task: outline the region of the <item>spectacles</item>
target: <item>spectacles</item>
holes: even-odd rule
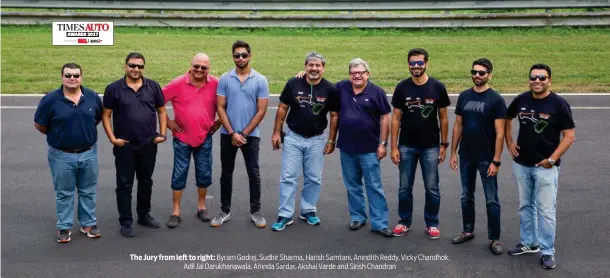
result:
[[[249,57],[249,53],[243,52],[245,53],[234,53],[233,56],[234,59],[239,59],[240,57],[244,59]]]
[[[480,76],[484,76],[489,72],[485,71],[482,71],[472,70],[470,71],[473,76],[477,75],[478,74]]]
[[[131,68],[136,68],[136,67],[140,69],[144,69],[145,65],[142,65],[129,63],[128,66]]]
[[[355,72],[349,72],[349,74],[354,76],[358,75],[362,75],[361,76],[368,72],[369,71],[357,71]]]
[[[543,75],[530,75],[529,79],[530,81],[534,81],[538,80],[542,82],[546,81],[548,77],[547,77]]]
[[[422,66],[426,63],[423,61],[409,61],[408,64],[409,62],[409,66],[414,66],[416,65],[421,66]]]
[[[208,67],[207,67],[203,65],[193,64],[195,65],[191,65],[196,69],[200,69],[201,67],[201,70],[205,71],[208,70]]]
[[[73,76],[76,80],[77,79],[82,75],[78,74],[73,74],[67,73],[63,75],[65,76],[64,77],[68,79],[72,78]]]

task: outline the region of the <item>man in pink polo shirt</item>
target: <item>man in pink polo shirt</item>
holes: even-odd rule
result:
[[[220,121],[215,121],[216,109],[216,94],[218,82],[218,78],[210,75],[210,59],[205,53],[198,53],[193,57],[189,71],[171,81],[163,90],[165,103],[172,101],[175,120],[168,119],[168,127],[173,133],[174,164],[171,187],[173,191],[173,211],[167,223],[168,228],[175,228],[181,220],[180,205],[183,189],[185,188],[190,164],[191,154],[194,160],[196,177],[196,185],[198,189],[198,200],[197,217],[204,222],[210,221],[205,204],[205,199],[207,192],[207,187],[212,184],[212,135],[220,126]]]

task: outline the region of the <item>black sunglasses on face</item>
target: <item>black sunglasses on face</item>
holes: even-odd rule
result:
[[[547,79],[547,77],[543,75],[530,75],[529,80],[532,81],[536,81],[537,79],[541,81],[542,82],[546,81]]]
[[[73,76],[76,80],[77,79],[80,77],[80,74],[73,74],[67,73],[63,75],[65,76],[64,77],[68,79],[72,78]]]
[[[473,76],[477,75],[478,74],[480,76],[484,76],[489,72],[485,71],[482,71],[472,70],[470,71]]]
[[[414,65],[423,66],[425,63],[425,61],[410,61],[408,62],[409,66],[416,66]]]
[[[199,69],[202,68],[200,69],[204,71],[208,70],[208,67],[207,67],[203,65],[194,64],[193,66],[195,69]]]
[[[233,56],[234,59],[239,59],[240,57],[244,59],[249,57],[249,53],[243,52],[245,53],[234,53]]]
[[[136,68],[136,67],[140,69],[144,69],[145,66],[143,65],[129,63],[128,66],[131,68]]]

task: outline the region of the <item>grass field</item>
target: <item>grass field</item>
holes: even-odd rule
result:
[[[84,84],[101,93],[109,83],[123,76],[124,57],[131,51],[138,51],[144,54],[147,60],[145,75],[158,81],[162,86],[187,70],[192,56],[197,52],[204,51],[212,57],[212,74],[219,76],[234,67],[231,57],[231,45],[237,38],[249,42],[253,49],[252,67],[268,77],[272,93],[280,93],[287,79],[303,68],[303,58],[308,51],[315,50],[327,57],[326,78],[336,81],[347,78],[347,65],[352,58],[359,57],[368,61],[372,69],[371,80],[391,93],[398,82],[409,76],[406,60],[408,49],[421,46],[430,52],[428,73],[445,83],[451,93],[459,92],[472,85],[469,72],[473,60],[482,57],[492,59],[495,69],[491,85],[501,92],[512,93],[526,90],[529,65],[536,63],[548,63],[553,70],[553,90],[560,92],[610,92],[610,28],[555,28],[428,30],[288,29],[271,29],[261,30],[193,28],[187,29],[120,27],[115,28],[114,46],[52,46],[51,26],[24,27],[2,26],[1,33],[2,45],[1,90],[3,94],[16,93],[45,93],[59,86],[61,65],[67,62],[78,62],[84,69]]]

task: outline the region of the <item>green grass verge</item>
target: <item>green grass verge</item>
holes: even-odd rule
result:
[[[452,94],[472,86],[469,73],[472,61],[483,56],[493,60],[495,70],[491,85],[502,93],[526,91],[529,66],[534,63],[548,63],[553,70],[553,90],[560,92],[610,92],[610,33],[608,28],[534,28],[512,29],[372,30],[352,29],[302,29],[158,28],[117,27],[115,31],[114,46],[52,46],[51,26],[2,26],[2,48],[1,93],[45,93],[60,85],[60,67],[67,62],[77,62],[84,68],[84,84],[101,93],[109,83],[123,76],[124,57],[131,51],[143,52],[147,60],[145,75],[156,80],[162,85],[186,71],[193,55],[203,50],[212,58],[212,74],[218,76],[234,67],[231,57],[231,45],[237,38],[249,42],[253,49],[252,66],[269,78],[271,93],[280,93],[287,79],[303,69],[303,58],[308,51],[315,50],[327,57],[326,78],[336,81],[347,78],[347,66],[351,58],[359,57],[368,61],[372,68],[371,80],[391,93],[398,82],[409,76],[406,60],[408,49],[415,47],[425,47],[430,54],[428,73],[445,83]]]

